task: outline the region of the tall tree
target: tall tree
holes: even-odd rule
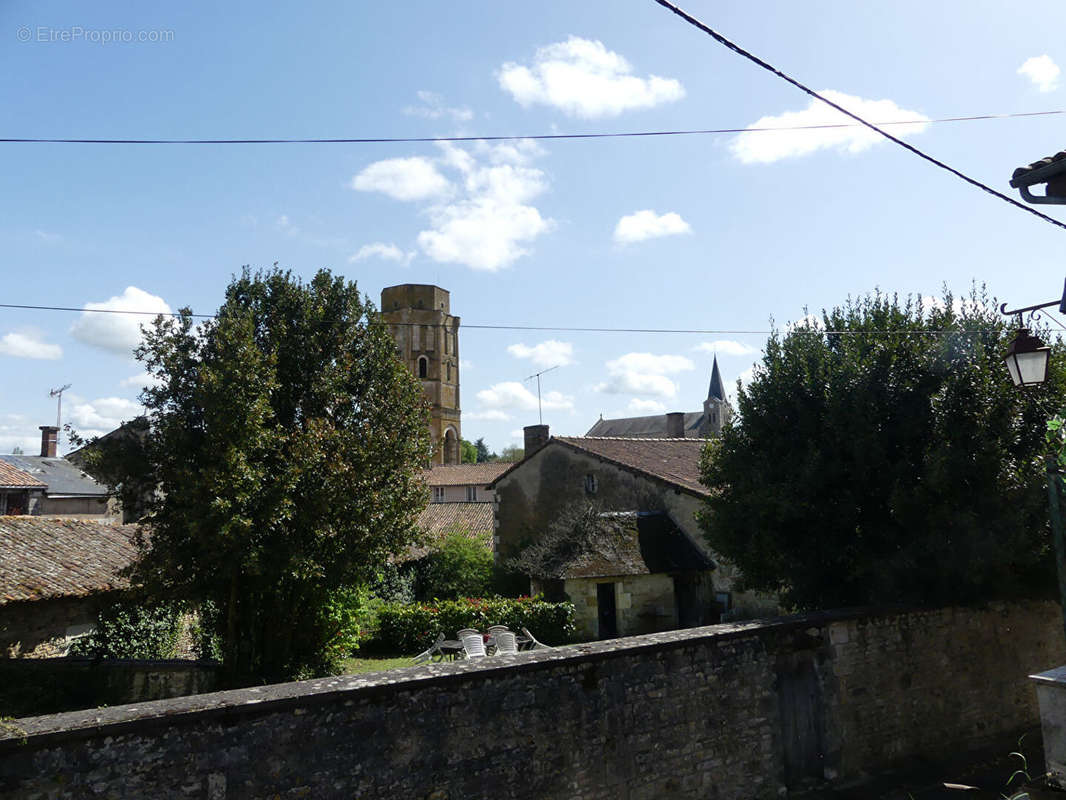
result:
[[[475,445],[467,440],[461,438],[460,443],[460,463],[475,463],[477,459],[477,451]]]
[[[306,285],[285,271],[251,272],[246,268],[228,287],[217,317],[195,328],[188,308],[173,319],[157,319],[136,354],[157,382],[141,395],[148,417],[141,435],[117,437],[99,450],[100,472],[120,487],[125,499],[145,503],[150,534],[144,537],[138,579],[160,598],[211,601],[217,608],[225,666],[232,682],[282,679],[328,671],[329,644],[337,635],[335,602],[353,586],[372,578],[377,567],[409,545],[415,536],[415,521],[426,500],[420,473],[430,454],[426,409],[419,384],[393,354],[394,344],[384,326],[372,324],[375,311],[353,284],[322,270]]]
[[[1001,361],[1015,330],[981,291],[961,301],[947,293],[936,303],[877,294],[854,300],[782,335],[772,334],[751,382],[738,390],[739,417],[703,455],[703,481],[712,491],[703,520],[711,546],[741,568],[747,588],[779,592],[787,604],[806,609],[873,603],[949,603],[1045,592],[1053,588],[1054,562],[1051,552],[1042,457],[1048,411],[1062,408],[1066,393],[1061,344],[1056,346],[1048,385],[1023,392],[1013,388]]]
[[[476,439],[474,444],[476,452],[476,463],[483,463],[495,460],[496,458],[495,454],[491,453],[484,441],[483,437]]]

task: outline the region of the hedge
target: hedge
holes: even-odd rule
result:
[[[442,633],[449,639],[455,638],[457,630],[468,628],[484,631],[491,625],[505,625],[517,632],[524,626],[541,642],[553,646],[569,641],[575,630],[574,616],[575,611],[572,603],[548,603],[538,596],[515,598],[472,598],[408,604],[388,603],[379,609],[377,634],[373,644],[383,650],[401,653],[416,653],[426,649]]]

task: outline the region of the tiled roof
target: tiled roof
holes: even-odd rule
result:
[[[30,516],[1,516],[0,521],[0,605],[17,601],[83,596],[96,592],[125,587],[127,582],[119,573],[136,559],[137,552],[133,539],[138,525],[109,525],[99,522]]]
[[[42,490],[46,488],[46,484],[24,470],[18,468],[0,459],[0,488],[29,488]]]
[[[703,439],[621,438],[599,437],[553,437],[549,443],[556,442],[651,477],[668,482],[691,493],[706,497],[711,493],[700,482],[699,462],[702,450],[709,440]]]
[[[1050,176],[1062,171],[1062,167],[1066,166],[1058,163],[1066,158],[1066,149],[1055,154],[1014,170],[1010,184],[1013,188],[1017,188],[1043,182]]]
[[[417,524],[427,534],[423,546],[410,549],[401,560],[409,560],[423,557],[450,532],[459,531],[482,543],[491,551],[493,528],[493,505],[489,503],[463,502],[430,503],[421,514]]]
[[[665,414],[609,419],[599,419],[587,432],[585,437],[640,438],[664,438],[667,433],[667,418]],[[704,412],[684,412],[684,430],[687,438],[699,438],[699,429],[704,417]]]
[[[98,482],[78,467],[64,458],[20,455],[0,455],[0,461],[29,473],[45,483],[49,496],[59,496],[68,495],[105,497],[108,492],[107,487]]]
[[[494,480],[505,471],[513,465],[508,462],[487,462],[483,463],[434,466],[423,473],[428,486],[467,486],[472,485],[485,486]]]
[[[543,549],[538,577],[553,578],[594,578],[713,570],[715,563],[688,539],[667,514],[659,512],[617,512],[600,515],[605,525],[596,534],[578,544],[561,539]]]

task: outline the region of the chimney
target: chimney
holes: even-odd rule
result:
[[[41,450],[40,455],[43,457],[56,457],[57,453],[57,441],[59,428],[55,426],[39,426],[42,433],[41,438]]]
[[[684,412],[670,412],[666,414],[666,436],[669,438],[685,438],[685,416]]]
[[[539,424],[539,425],[524,426],[524,454],[527,458],[546,444],[550,438],[548,425]]]

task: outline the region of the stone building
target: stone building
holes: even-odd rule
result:
[[[399,356],[419,379],[430,408],[430,431],[434,447],[433,464],[460,464],[460,402],[458,336],[460,318],[450,314],[450,293],[434,285],[404,284],[382,289],[380,313],[396,343]]]
[[[484,462],[472,464],[439,465],[425,471],[424,477],[431,492],[430,503],[493,503],[494,493],[489,485],[513,464],[506,462]]]
[[[110,524],[90,520],[32,516],[0,516],[0,657],[39,657],[63,655],[72,640],[90,631],[102,602],[129,585],[123,571],[138,557],[135,537],[137,526]]]
[[[716,358],[713,362],[708,392],[701,411],[685,412],[674,412],[661,415],[608,419],[601,418],[587,431],[586,436],[593,437],[658,438],[710,438],[718,435],[733,413],[727,399]]]
[[[19,488],[0,486],[0,494],[7,494],[7,503],[0,503],[5,508],[0,513],[23,514],[82,519],[118,524],[124,521],[121,506],[117,499],[109,496],[108,488],[85,472],[78,464],[57,455],[56,439],[59,428],[53,426],[41,426],[42,438],[40,454],[35,456],[10,454],[0,454],[3,472],[10,476],[18,472],[30,478],[34,483],[23,491],[28,502],[23,503],[18,500]]]
[[[668,560],[653,558],[642,563],[598,564],[598,576],[583,568],[562,575],[564,593],[591,616],[605,603],[613,603],[617,631],[643,631],[711,622],[776,610],[776,600],[758,594],[738,591],[739,574],[735,567],[708,550],[697,517],[710,491],[700,483],[699,460],[707,439],[628,437],[550,437],[547,425],[526,426],[525,457],[489,485],[495,492],[495,521],[494,544],[498,561],[505,562],[539,540],[565,510],[594,502],[603,512],[636,513],[635,520],[656,515],[657,532],[641,532],[640,549],[645,550],[651,541],[663,545],[674,535],[683,535],[685,547],[670,545],[670,553],[690,552],[688,562],[666,570]],[[620,623],[618,609],[625,610],[631,619]],[[610,630],[609,622],[598,630]]]

